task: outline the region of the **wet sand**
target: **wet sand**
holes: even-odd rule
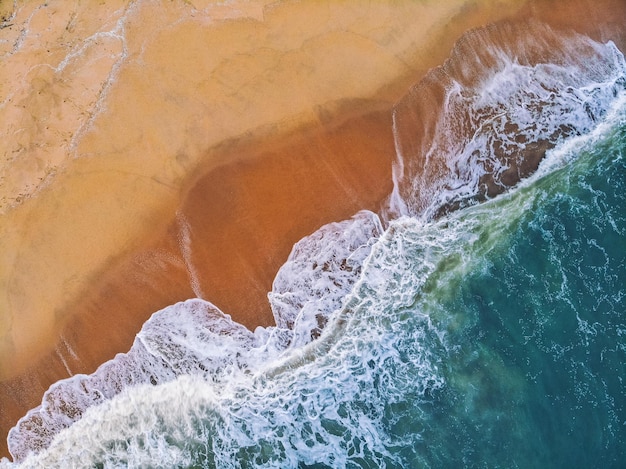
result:
[[[249,11],[197,11],[186,4],[168,3],[158,15],[140,2],[131,7],[93,12],[105,26],[98,30],[90,21],[82,26],[85,46],[74,36],[81,27],[80,19],[91,11],[64,12],[62,2],[48,2],[46,6],[25,11],[21,30],[17,25],[3,28],[18,49],[8,57],[14,72],[1,78],[17,90],[6,95],[2,118],[7,133],[16,135],[3,148],[2,218],[0,224],[3,259],[0,275],[0,380],[14,375],[56,346],[61,328],[77,313],[67,306],[86,296],[109,265],[139,249],[171,223],[194,174],[248,157],[242,154],[210,151],[225,142],[257,136],[279,139],[319,120],[320,115],[350,100],[386,101],[389,110],[411,82],[444,58],[455,40],[466,28],[481,23],[482,9],[464,10],[461,2],[443,7],[425,7],[420,5],[376,6],[360,9],[320,2],[278,4],[264,9],[262,4],[246,4]],[[68,23],[54,39],[68,47],[55,52],[54,42],[41,40],[28,44],[29,30],[39,24],[65,14]],[[98,86],[87,88],[71,80],[90,73]],[[92,64],[108,59],[103,72]],[[29,45],[38,53],[32,58],[24,48]],[[72,89],[84,102],[79,103],[72,95]],[[39,49],[50,47],[48,56]],[[47,65],[32,65],[46,59]]]
[[[130,18],[120,57],[142,54],[121,67],[105,95],[107,107],[91,116],[88,126],[68,127],[71,145],[58,145],[57,159],[31,161],[37,180],[46,171],[41,188],[26,184],[29,169],[11,172],[16,203],[4,205],[0,229],[4,259],[0,273],[2,300],[0,374],[0,438],[29,409],[39,404],[44,391],[53,383],[72,374],[90,372],[117,353],[127,351],[142,324],[156,310],[193,296],[208,299],[249,328],[273,323],[266,297],[276,272],[296,241],[328,222],[344,219],[361,209],[378,210],[391,188],[391,163],[395,155],[390,110],[412,84],[446,57],[455,40],[467,29],[514,14],[519,8],[490,1],[481,6],[462,2],[444,7],[393,7],[356,12],[345,6],[305,2],[264,9],[257,3],[239,19],[208,27],[200,22],[162,29],[160,40],[141,36],[151,27],[158,31],[164,18],[140,26],[141,12]],[[555,23],[588,29],[587,17],[607,27],[600,35],[624,24],[624,6],[615,1],[600,5],[580,2],[578,16],[558,2],[540,2],[524,8],[524,14],[549,19]],[[202,54],[219,49],[216,57],[194,64]],[[178,4],[169,14],[193,15]],[[45,89],[62,86],[50,76]],[[36,106],[35,97],[29,95],[26,104]],[[30,145],[38,151],[53,145]],[[2,441],[0,454],[7,454]]]
[[[323,224],[348,217],[362,208],[378,210],[380,203],[391,190],[391,160],[394,146],[389,112],[371,111],[346,119],[327,117],[332,121],[303,129],[287,139],[233,142],[214,152],[216,158],[242,153],[252,157],[214,169],[196,180],[178,209],[177,216],[161,234],[146,242],[143,248],[125,256],[104,270],[85,297],[68,308],[80,312],[60,331],[61,340],[54,350],[40,359],[25,372],[0,383],[0,394],[3,403],[1,424],[8,430],[26,411],[39,403],[44,391],[55,381],[70,374],[89,373],[106,360],[130,348],[135,335],[153,312],[181,300],[196,297],[208,299],[249,328],[274,323],[267,299],[275,273],[286,259],[293,244]]]

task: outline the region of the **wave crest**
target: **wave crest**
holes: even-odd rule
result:
[[[502,193],[536,170],[546,151],[572,136],[586,134],[596,127],[619,92],[626,89],[626,66],[623,56],[613,43],[601,44],[581,35],[559,32],[538,22],[504,23],[468,32],[459,42],[443,66],[435,68],[396,105],[393,115],[397,158],[393,168],[394,188],[390,201],[391,212],[430,219],[449,211]]]

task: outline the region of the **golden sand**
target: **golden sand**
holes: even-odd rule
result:
[[[0,438],[29,409],[37,405],[49,384],[75,373],[90,372],[117,353],[128,350],[136,333],[153,311],[195,295],[208,299],[248,327],[272,324],[266,296],[274,276],[296,241],[325,223],[348,217],[360,208],[378,209],[388,192],[394,148],[390,122],[392,106],[427,69],[442,62],[455,41],[466,29],[520,14],[543,17],[560,26],[589,28],[589,18],[602,27],[599,37],[624,24],[624,7],[620,1],[566,3],[547,0],[522,7],[515,1],[385,2],[254,2],[217,5],[207,1],[73,3],[58,1],[18,3],[14,12],[3,2],[0,12],[6,19],[0,32],[0,156]]]
[[[3,139],[0,238],[3,257],[0,275],[0,379],[17,374],[36,357],[53,347],[64,324],[75,312],[67,308],[93,287],[104,267],[142,244],[145,237],[165,228],[174,216],[189,174],[245,156],[231,153],[220,161],[208,150],[226,140],[248,135],[285,133],[317,120],[320,109],[340,100],[378,97],[392,103],[401,93],[392,87],[399,77],[408,77],[423,60],[420,46],[463,10],[463,2],[451,2],[443,6],[407,2],[394,6],[377,4],[356,7],[350,3],[316,2],[282,3],[266,6],[261,3],[201,8],[185,2],[83,4],[73,11],[64,1],[42,3],[30,2],[18,8],[3,33],[6,37],[2,79],[2,132],[11,138]]]

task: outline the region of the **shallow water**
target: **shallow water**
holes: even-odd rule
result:
[[[626,205],[626,62],[613,43],[600,44],[579,36],[544,33],[564,46],[550,54],[522,55],[494,46],[484,76],[465,84],[454,71],[444,70],[451,83],[435,101],[442,105],[425,137],[419,124],[411,141],[411,119],[403,120],[421,101],[403,101],[396,110],[397,161],[394,175],[395,187],[387,214],[360,212],[351,219],[326,226],[299,242],[278,274],[269,298],[278,325],[249,332],[206,301],[192,300],[156,312],[140,332],[131,351],[100,367],[93,376],[78,376],[55,385],[45,397],[43,407],[32,412],[9,434],[10,448],[23,467],[417,467],[487,466],[492,467],[618,467],[625,458],[626,429],[625,365]],[[531,174],[511,188],[498,177],[514,164],[519,178],[527,142],[546,142],[550,148]],[[433,149],[418,167],[406,150]],[[505,192],[492,198],[485,175]],[[520,151],[502,151],[508,144]]]

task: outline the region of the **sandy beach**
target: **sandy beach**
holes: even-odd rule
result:
[[[6,434],[21,416],[40,403],[44,391],[53,383],[74,374],[93,372],[101,363],[128,349],[145,320],[155,311],[188,298],[203,297],[249,328],[274,322],[266,297],[273,279],[295,242],[324,224],[347,218],[360,209],[380,210],[392,188],[391,169],[395,153],[391,109],[430,68],[444,62],[456,40],[469,29],[507,18],[536,17],[553,25],[588,32],[603,40],[626,23],[626,7],[618,0],[595,2],[517,2],[375,3],[365,6],[347,2],[247,3],[217,6],[209,2],[170,2],[166,4],[89,2],[74,9],[61,2],[19,4],[14,12],[3,4],[0,49],[5,64],[0,71],[0,131],[5,137],[0,144],[0,398],[0,456],[7,455]]]

